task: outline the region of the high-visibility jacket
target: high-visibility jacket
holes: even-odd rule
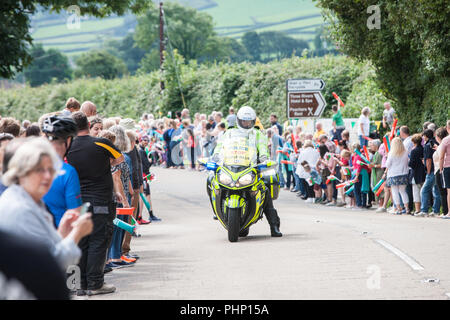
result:
[[[239,138],[245,138],[247,146],[252,149],[256,150],[256,159],[252,160],[258,160],[261,162],[265,160],[269,160],[268,138],[259,130],[254,128],[247,133],[242,131],[238,129],[229,129],[222,135],[218,141],[213,153],[213,157],[220,156],[223,160],[223,156],[221,153],[223,150],[224,144],[228,139]]]

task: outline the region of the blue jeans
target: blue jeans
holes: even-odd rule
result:
[[[108,258],[111,259],[120,259],[122,254],[122,243],[123,235],[125,231],[122,229],[115,226],[114,225],[114,229],[110,249],[109,247]],[[127,217],[129,216],[123,215],[117,215],[117,218],[125,222],[127,222]]]
[[[302,195],[305,195],[306,193],[303,183],[302,184],[300,177],[295,173],[295,169],[294,171],[294,175],[295,187],[295,191],[300,191]]]
[[[337,127],[336,132],[331,131],[333,132],[333,135],[332,140],[336,140],[341,141],[342,139],[342,132],[346,129],[344,128],[338,128]]]
[[[362,184],[362,177],[360,177],[356,183],[354,185],[354,194],[356,202],[357,207],[366,207],[367,203],[367,193],[365,193],[361,192]]]
[[[359,137],[359,140],[361,148],[364,146],[366,146],[367,148],[368,142],[366,139],[364,139],[362,135],[357,137]]]
[[[438,214],[440,210],[441,200],[439,191],[435,183],[435,178],[434,173],[426,174],[426,178],[423,186],[421,190],[421,211],[425,213],[427,213],[430,206],[430,199],[432,193],[434,198],[433,208],[433,212]]]
[[[283,188],[284,188],[285,184],[285,181],[283,173],[282,166],[281,162],[279,162],[278,172],[280,180],[280,187]]]

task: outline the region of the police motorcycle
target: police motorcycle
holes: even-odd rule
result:
[[[237,242],[239,237],[244,237],[248,235],[250,227],[262,218],[265,205],[266,197],[270,197],[274,200],[278,198],[280,188],[279,183],[279,177],[277,171],[277,162],[273,161],[265,161],[262,163],[256,163],[256,150],[251,150],[248,145],[244,144],[240,140],[233,139],[225,143],[224,147],[223,158],[218,161],[212,161],[212,159],[199,159],[199,162],[205,166],[210,172],[207,181],[207,192],[215,215],[224,228],[228,231],[228,240],[231,242]]]

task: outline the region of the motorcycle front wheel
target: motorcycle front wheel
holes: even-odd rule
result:
[[[229,208],[227,209],[228,213],[228,238],[230,242],[237,242],[239,237],[240,225],[240,216],[241,208]]]

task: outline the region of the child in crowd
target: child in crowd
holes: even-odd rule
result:
[[[356,151],[360,151],[358,152],[361,153],[361,149],[359,143],[355,143],[351,146],[354,151],[352,158],[353,166],[354,170],[353,171],[355,176],[354,191],[356,202],[357,207],[361,209],[366,209],[370,207],[367,203],[367,198],[369,191],[370,186],[369,181],[370,170],[369,166]]]
[[[381,179],[383,175],[384,171],[381,167],[382,160],[382,156],[379,152],[379,150],[381,143],[380,139],[375,139],[368,142],[369,150],[372,154],[371,163],[369,167],[372,169],[371,176],[371,181],[370,186],[372,190],[378,183]],[[377,196],[375,194],[375,199],[379,207],[383,207],[384,197],[384,191],[380,191],[382,192]]]
[[[301,164],[303,168],[305,173],[310,177],[306,179],[307,183],[308,193],[308,198],[305,202],[310,203],[318,202],[322,194],[321,189],[322,178],[321,177],[317,171],[311,168],[307,161],[303,161]]]

